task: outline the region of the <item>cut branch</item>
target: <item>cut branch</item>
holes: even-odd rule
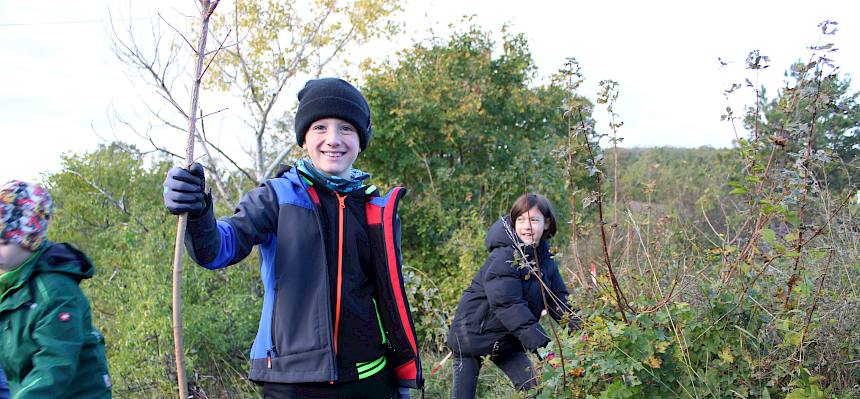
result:
[[[184,239],[188,214],[181,214],[178,218],[177,232],[174,249],[173,268],[173,319],[174,351],[180,398],[184,399],[188,397],[188,390],[185,366],[184,341],[182,327],[182,315],[181,311],[182,303],[181,294],[182,272],[182,257],[184,250]],[[191,93],[190,106],[187,113],[183,113],[188,116],[188,133],[186,143],[185,166],[189,169],[194,159],[194,140],[196,136],[196,118],[198,110],[199,92],[202,76],[209,22],[213,12],[220,0],[199,0],[201,8],[200,20],[201,24],[198,42],[195,52],[196,58],[193,83]]]

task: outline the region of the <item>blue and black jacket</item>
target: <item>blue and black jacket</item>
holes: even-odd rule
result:
[[[255,246],[259,246],[264,297],[258,332],[252,347],[250,377],[251,381],[279,383],[334,382],[353,380],[380,368],[383,363],[394,369],[402,387],[420,388],[423,384],[417,341],[401,273],[400,224],[396,209],[406,190],[398,186],[382,197],[374,190],[349,197],[336,195],[339,203],[337,216],[325,211],[326,188],[313,186],[294,167],[245,194],[232,216],[216,221],[211,205],[201,217],[189,219],[185,242],[191,256],[199,264],[209,269],[226,267],[244,259]],[[349,327],[362,324],[367,330],[382,329],[372,334],[365,334],[376,342],[371,345],[361,341],[360,329]],[[362,323],[363,317],[346,316],[362,313],[349,311],[356,308],[362,309],[373,308],[376,315]],[[356,257],[367,258],[361,263],[370,265],[356,273]],[[342,360],[351,356],[354,360],[371,355],[365,362],[350,363]],[[363,207],[363,213],[357,219],[354,211],[356,206]],[[344,229],[358,220],[359,229]],[[355,275],[367,280],[367,285],[356,281]],[[375,350],[384,356],[381,360],[373,358]],[[373,303],[364,303],[371,297]]]

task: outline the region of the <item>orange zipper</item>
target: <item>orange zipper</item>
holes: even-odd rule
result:
[[[334,331],[334,350],[336,355],[338,351],[338,334],[340,311],[341,302],[342,280],[343,250],[344,213],[346,194],[342,197],[337,193],[335,193],[339,203],[338,214],[338,258],[336,297],[336,303]]]

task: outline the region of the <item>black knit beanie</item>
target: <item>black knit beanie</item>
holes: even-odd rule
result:
[[[308,81],[298,95],[299,104],[295,118],[296,143],[302,146],[307,131],[312,123],[323,118],[339,118],[352,124],[358,131],[361,151],[365,150],[371,138],[371,122],[370,109],[368,103],[359,91],[349,83],[341,79],[335,78],[323,78]]]

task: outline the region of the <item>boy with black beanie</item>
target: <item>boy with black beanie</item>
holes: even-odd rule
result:
[[[251,350],[250,380],[262,385],[264,398],[409,398],[408,388],[419,389],[423,384],[417,342],[401,274],[400,221],[396,209],[406,190],[398,186],[382,197],[375,186],[364,184],[370,175],[352,167],[359,153],[368,149],[372,131],[370,107],[360,92],[345,80],[332,78],[310,80],[298,94],[299,104],[295,117],[296,141],[308,155],[244,195],[232,216],[215,221],[211,197],[204,192],[204,171],[198,163],[188,169],[172,167],[164,183],[164,202],[170,213],[189,213],[185,243],[193,260],[207,269],[218,269],[241,261],[258,245],[261,260],[261,275],[265,291],[259,329]]]

